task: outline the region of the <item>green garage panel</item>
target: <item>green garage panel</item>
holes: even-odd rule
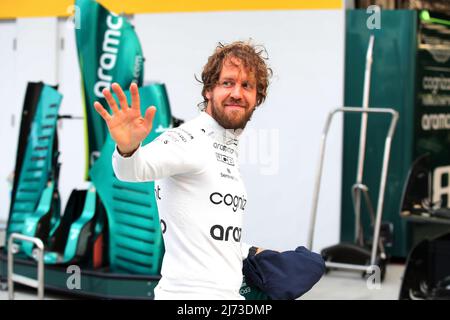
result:
[[[412,164],[419,156],[428,153],[430,157],[431,189],[432,201],[439,204],[443,208],[450,207],[450,27],[450,17],[441,14],[406,10],[380,11],[380,28],[371,30],[367,26],[368,15],[365,10],[349,10],[346,15],[345,97],[344,106],[362,106],[366,53],[370,34],[375,36],[371,81],[369,107],[391,107],[399,112],[400,117],[392,146],[383,215],[383,220],[392,223],[394,227],[394,243],[388,252],[395,257],[406,257],[411,247],[425,237],[434,236],[450,228],[443,228],[443,224],[431,224],[425,219],[419,223],[412,219],[401,219],[400,211],[405,181]],[[346,115],[344,119],[344,139],[343,164],[341,241],[353,241],[355,216],[351,195],[351,188],[356,179],[356,170],[359,142],[360,116]],[[372,202],[376,204],[381,169],[384,137],[388,127],[388,119],[384,119],[380,116],[369,117],[364,178],[363,182],[369,187]],[[372,233],[369,217],[363,205],[362,219],[366,237],[370,239]]]
[[[388,107],[397,110],[400,116],[392,145],[385,196],[383,220],[391,222],[394,227],[394,244],[388,251],[394,256],[405,257],[408,251],[406,222],[398,215],[404,182],[413,159],[414,117],[414,101],[417,15],[416,11],[405,10],[381,11],[381,29],[369,30],[366,24],[369,14],[364,10],[349,10],[346,15],[345,91],[344,106],[362,106],[366,54],[370,35],[373,34],[375,38],[374,44],[369,107]],[[361,115],[345,115],[344,121],[343,168],[341,210],[341,241],[350,242],[354,241],[355,220],[354,209],[351,194],[351,189],[356,180]],[[366,152],[363,181],[369,188],[372,203],[376,205],[378,197],[384,142],[390,119],[382,115],[370,115],[368,123]],[[363,204],[361,214],[366,238],[372,237],[369,215]]]

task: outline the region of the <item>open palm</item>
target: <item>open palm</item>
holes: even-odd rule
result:
[[[102,92],[106,100],[112,111],[112,115],[109,114],[101,104],[97,100],[94,104],[95,109],[105,121],[112,138],[116,143],[119,149],[123,153],[130,153],[137,149],[140,143],[145,139],[152,129],[152,124],[156,109],[154,106],[148,108],[145,113],[145,117],[142,117],[140,107],[140,101],[138,88],[136,84],[132,83],[130,87],[131,97],[132,102],[130,108],[125,95],[119,84],[115,83],[111,87],[118,97],[120,108],[118,106],[116,101],[112,95],[109,89],[104,89]]]

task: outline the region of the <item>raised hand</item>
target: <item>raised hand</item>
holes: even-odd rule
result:
[[[116,143],[121,153],[130,153],[137,149],[139,145],[147,136],[151,131],[153,119],[156,111],[154,106],[148,107],[143,118],[140,109],[140,99],[137,85],[133,82],[130,87],[131,97],[132,102],[130,108],[125,95],[119,84],[113,83],[111,87],[118,97],[120,109],[117,104],[109,89],[104,89],[102,92],[106,100],[112,111],[112,115],[109,114],[101,104],[97,100],[94,104],[95,109],[105,121],[112,138]]]

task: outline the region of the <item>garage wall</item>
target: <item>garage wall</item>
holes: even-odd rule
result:
[[[10,190],[12,187],[12,169],[14,166],[17,142],[20,123],[20,112],[17,101],[17,94],[15,94],[15,83],[17,58],[15,49],[17,45],[15,41],[17,31],[16,20],[2,20],[0,23],[0,94],[2,98],[2,103],[0,121],[0,137],[3,142],[2,147],[3,152],[0,161],[0,224],[7,219],[10,202]]]

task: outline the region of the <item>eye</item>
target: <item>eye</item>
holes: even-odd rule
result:
[[[244,82],[242,85],[243,88],[246,89],[251,90],[253,87],[253,85],[248,82]]]
[[[222,80],[222,86],[227,88],[233,86],[233,82],[228,80],[224,80],[223,82]]]

